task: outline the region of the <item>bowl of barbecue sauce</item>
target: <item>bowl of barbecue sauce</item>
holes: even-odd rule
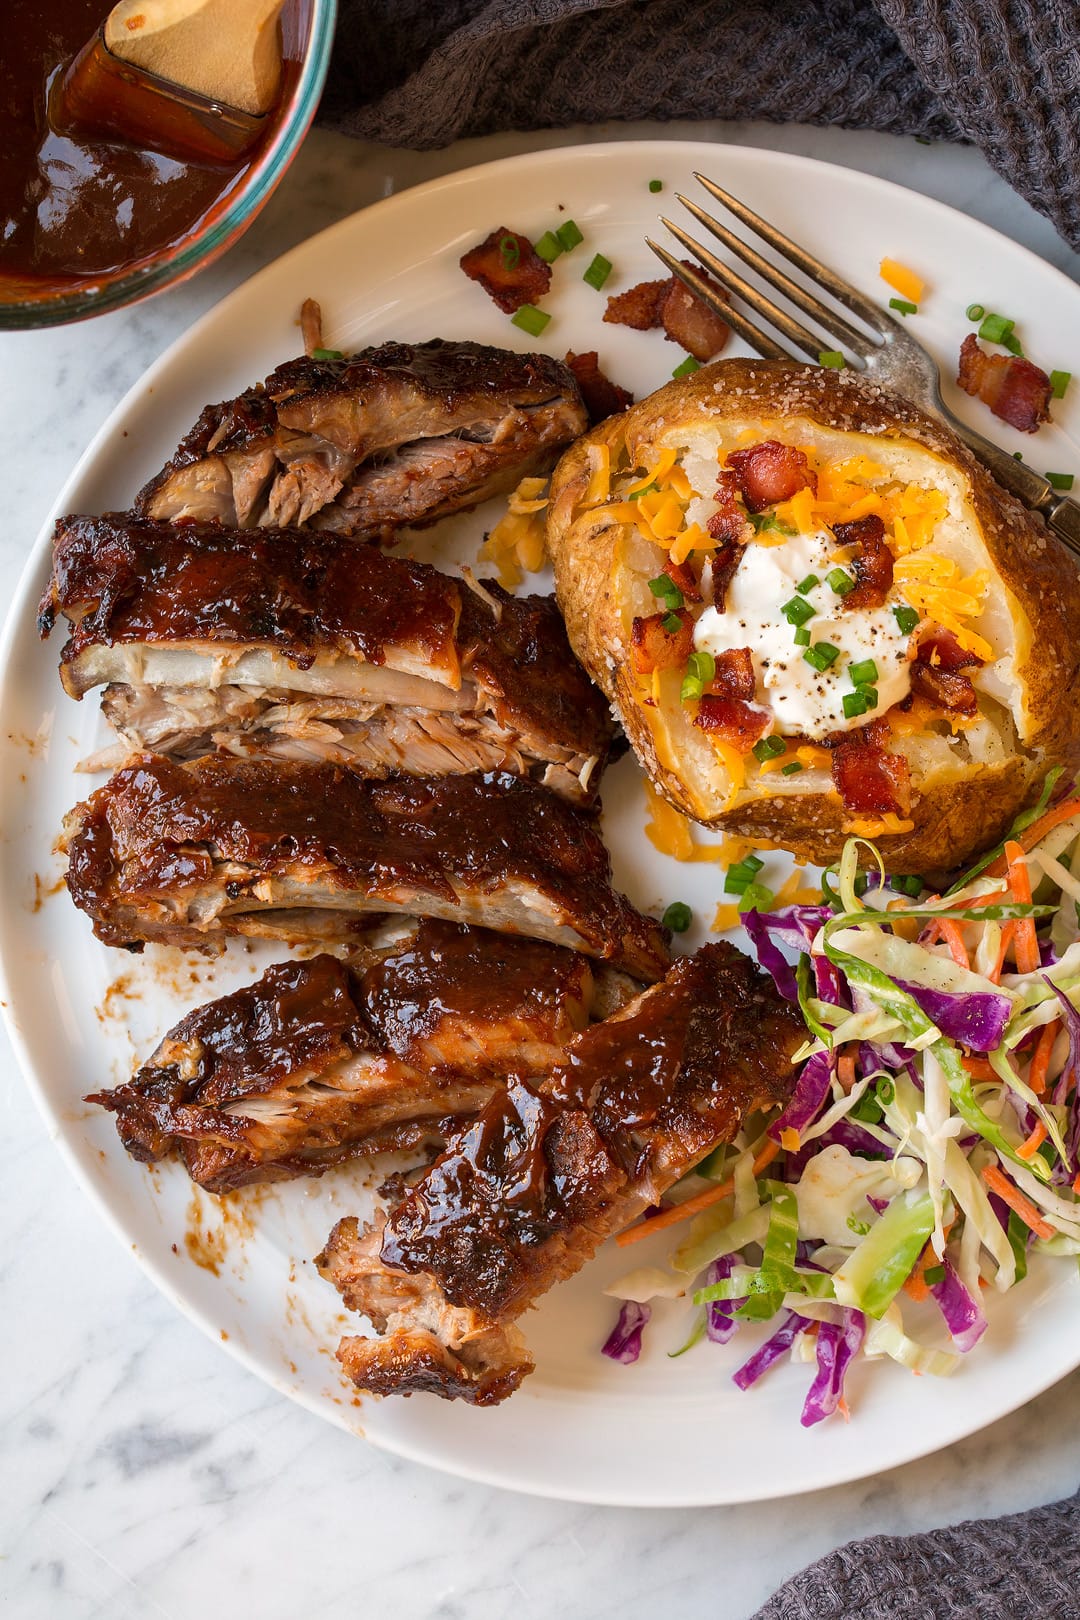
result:
[[[253,144],[232,161],[182,161],[132,144],[67,132],[56,113],[58,84],[75,56],[103,22],[110,0],[3,0],[3,43],[0,47],[0,329],[38,327],[77,320],[138,300],[194,273],[229,247],[251,222],[278,184],[311,122],[326,76],[337,0],[288,0],[281,17],[283,68],[279,97]]]

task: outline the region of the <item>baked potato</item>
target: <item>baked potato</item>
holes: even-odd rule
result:
[[[857,374],[778,362],[724,359],[669,385],[580,438],[563,456],[552,479],[547,528],[557,592],[574,650],[612,702],[653,785],[686,816],[822,864],[835,860],[850,833],[874,839],[893,871],[941,872],[996,840],[1054,763],[1074,765],[1080,755],[1080,572],[1046,527],[1006,494],[947,428]]]

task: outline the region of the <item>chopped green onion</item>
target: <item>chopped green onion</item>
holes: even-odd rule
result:
[[[691,924],[693,914],[690,906],[682,902],[673,902],[666,909],[662,917],[662,924],[676,933],[682,933],[687,931]]]
[[[761,762],[777,757],[786,751],[786,744],[783,739],[775,735],[767,735],[754,744],[752,751],[756,759]]]
[[[946,1269],[944,1265],[937,1265],[925,1269],[923,1273],[923,1279],[927,1286],[932,1288],[945,1281],[946,1275]]]
[[[1067,491],[1072,489],[1074,482],[1074,474],[1046,472],[1045,476],[1052,488],[1062,491]]]
[[[891,298],[888,306],[905,316],[918,312],[918,305],[908,300],[900,298]]]
[[[839,370],[844,369],[846,364],[843,354],[838,351],[821,351],[818,355],[818,363],[824,368]]]
[[[914,631],[920,621],[920,616],[917,611],[907,605],[900,605],[893,608],[894,616],[902,633],[909,634]]]
[[[826,576],[826,581],[836,594],[843,596],[855,589],[856,582],[845,569],[838,567],[831,570]]]
[[[662,600],[669,612],[673,612],[684,605],[683,594],[666,572],[648,581],[648,585],[651,593]]]
[[[890,1106],[895,1099],[895,1083],[888,1076],[883,1076],[875,1084],[874,1091],[878,1101],[883,1106]]]
[[[754,879],[764,864],[760,858],[750,855],[729,868],[725,876],[724,894],[741,894]]]
[[[502,263],[507,270],[511,270],[517,267],[520,261],[521,253],[520,245],[515,236],[505,233],[500,240],[499,247]]]
[[[738,908],[740,912],[751,910],[766,911],[774,904],[774,893],[767,887],[752,881],[741,893],[738,903]]]
[[[797,592],[804,595],[819,585],[820,581],[817,575],[810,573],[800,582],[796,586]]]
[[[677,379],[688,376],[700,369],[700,363],[693,356],[687,355],[682,362],[673,369],[672,378]]]
[[[1010,333],[1004,336],[1001,341],[1003,346],[1014,356],[1023,357],[1023,350],[1019,340],[1014,334]]]
[[[849,719],[858,717],[866,713],[871,706],[866,695],[866,688],[843,694],[842,705],[844,717]]]
[[[339,360],[344,358],[344,352],[336,349],[322,348],[317,348],[312,351],[311,358],[322,361],[335,360]]]
[[[584,240],[583,234],[572,219],[558,227],[555,233],[563,250],[569,252]]]
[[[655,481],[652,481],[642,489],[629,495],[628,500],[633,501],[639,500],[645,495],[657,491],[659,487]]]
[[[803,651],[803,658],[821,673],[832,665],[839,656],[840,650],[836,647],[826,642],[817,642]]]
[[[1008,1224],[1007,1235],[1016,1262],[1016,1281],[1021,1281],[1027,1276],[1027,1242],[1030,1232],[1016,1211],[1010,1211]]]
[[[551,263],[561,255],[564,250],[563,245],[553,231],[548,230],[544,232],[534,245],[534,249],[538,256],[546,262]]]
[[[980,322],[986,313],[984,305],[973,303],[965,310],[966,317],[969,321],[976,322]]]
[[[853,685],[860,686],[871,684],[878,679],[878,670],[874,659],[865,659],[849,666],[848,672]]]
[[[880,1123],[883,1117],[882,1109],[871,1091],[867,1091],[850,1110],[850,1117],[865,1123],[876,1124]]]
[[[529,304],[523,304],[510,319],[512,323],[532,336],[539,336],[543,331],[551,318],[550,314],[544,312]]]
[[[662,191],[663,187],[663,182],[658,179],[651,179],[648,184],[648,188],[651,193],[658,193]]]
[[[789,525],[778,518],[774,512],[765,512],[761,513],[747,513],[750,522],[756,533],[771,531],[776,531],[789,536],[794,535],[796,531]]]
[[[1063,397],[1071,378],[1071,372],[1054,370],[1049,375],[1051,390],[1051,397],[1059,399]]]
[[[596,290],[600,290],[612,271],[612,262],[600,254],[596,254],[583,274],[582,279]]]
[[[890,877],[889,881],[892,887],[899,892],[916,899],[922,893],[923,885],[921,877],[914,875],[901,875],[895,874]]]
[[[802,771],[804,767],[800,761],[796,760],[788,763],[781,767],[781,774],[785,776],[796,774]]]
[[[676,612],[669,612],[664,618],[661,623],[662,629],[671,636],[679,633],[683,626],[683,621]]]
[[[708,651],[695,651],[690,654],[688,661],[688,670],[705,684],[711,683],[715,675],[715,658]]]
[[[788,622],[797,627],[803,625],[816,614],[816,609],[803,597],[796,595],[782,606],[781,611]]]
[[[795,629],[793,638],[796,645],[806,647],[810,645],[811,637],[809,629],[804,626],[800,626]]]
[[[978,336],[987,341],[998,343],[1002,343],[1005,337],[1012,333],[1015,322],[997,314],[992,313],[985,316],[978,329]]]
[[[849,1214],[846,1220],[847,1227],[855,1234],[859,1236],[864,1236],[868,1234],[870,1230],[870,1223],[857,1218],[854,1214]]]
[[[1023,460],[1022,452],[1018,451],[1013,452],[1013,459],[1019,462]]]

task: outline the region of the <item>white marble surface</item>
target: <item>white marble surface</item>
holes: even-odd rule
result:
[[[784,1578],[844,1540],[881,1531],[902,1532],[1027,1507],[1074,1491],[1079,1483],[1080,1375],[951,1451],[860,1484],[760,1508],[643,1513],[540,1502],[455,1481],[387,1456],[326,1426],[261,1386],[171,1310],[86,1204],[51,1146],[0,1035],[0,1290],[0,1609],[23,1620],[204,1620],[246,1612],[271,1620],[381,1613],[417,1620],[492,1620],[507,1615],[593,1620],[649,1611],[688,1620],[745,1620]],[[202,312],[261,265],[321,227],[391,191],[477,161],[565,141],[641,136],[688,138],[692,126],[626,126],[466,142],[440,153],[412,155],[313,134],[272,204],[243,241],[206,274],[137,308],[57,331],[0,336],[0,440],[5,450],[5,521],[0,531],[0,577],[5,602],[52,497],[101,422],[143,368]],[[801,152],[897,180],[985,219],[1080,280],[1080,259],[970,151],[850,132],[745,125],[697,127],[700,137]]]

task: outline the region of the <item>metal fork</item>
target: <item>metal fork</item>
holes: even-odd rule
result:
[[[767,283],[827,332],[845,354],[845,362],[947,423],[1003,486],[1043,517],[1052,531],[1080,559],[1080,504],[1056,491],[1049,481],[957,418],[941,398],[938,365],[908,329],[848,282],[705,175],[695,171],[695,179],[738,220],[869,327],[874,336],[867,335],[687,197],[677,193],[677,199],[705,229]],[[677,241],[720,282],[781,334],[783,343],[765,333],[737,306],[720,299],[698,272],[687,268],[666,248],[646,237],[648,246],[687,287],[720,315],[761,357],[790,360],[803,354],[816,361],[823,348],[823,340],[670,219],[660,220]]]

